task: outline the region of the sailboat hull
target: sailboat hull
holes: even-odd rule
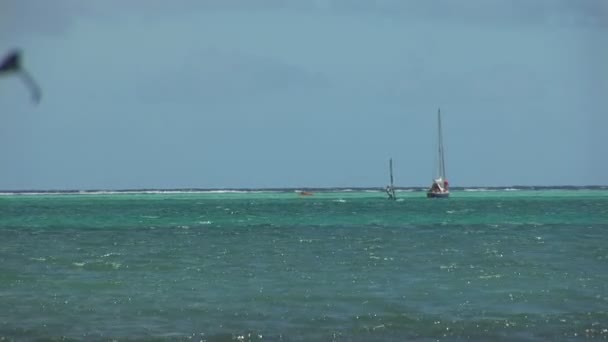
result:
[[[448,198],[450,193],[448,192],[427,192],[427,198]]]

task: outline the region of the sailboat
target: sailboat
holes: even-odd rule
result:
[[[444,151],[442,132],[441,112],[439,108],[438,113],[438,168],[435,177],[431,186],[427,192],[427,198],[445,198],[449,197],[449,184],[446,178],[445,166]]]
[[[385,190],[388,196],[388,199],[392,200],[396,200],[396,195],[394,185],[393,171],[393,167],[392,158],[390,158],[389,161],[390,181],[390,185],[387,186]]]

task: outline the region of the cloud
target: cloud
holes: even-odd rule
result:
[[[56,0],[52,1],[38,0],[5,0],[0,3],[0,37],[24,33],[53,34],[65,33],[76,20],[99,19],[110,19],[117,16],[126,15],[156,16],[165,17],[187,13],[219,11],[230,12],[248,12],[278,10],[336,14],[349,14],[383,16],[413,21],[438,22],[463,25],[529,25],[608,26],[608,2],[595,0],[534,0],[473,0],[462,2],[447,0],[434,0],[413,2],[397,0],[240,0],[178,0],[174,1],[156,0],[141,0],[129,1],[111,0],[95,2],[87,2],[75,0]]]
[[[26,33],[51,34],[60,34],[67,31],[73,19],[78,17],[83,7],[76,2],[69,0],[52,1],[36,0],[27,1],[13,0],[0,1],[0,37],[8,37]]]

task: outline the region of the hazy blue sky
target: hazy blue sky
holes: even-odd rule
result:
[[[471,0],[467,1],[339,0],[87,1],[71,0],[0,0],[0,54],[16,46],[24,50],[24,63],[43,88],[42,103],[33,105],[23,84],[16,78],[0,77],[0,189],[54,189],[230,187],[385,186],[389,156],[394,158],[398,186],[428,186],[434,173],[436,110],[442,107],[447,155],[447,172],[453,186],[490,185],[561,185],[608,184],[608,38],[608,0]]]

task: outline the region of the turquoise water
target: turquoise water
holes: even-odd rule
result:
[[[0,337],[10,340],[61,339],[86,340],[326,341],[475,340],[574,340],[582,338],[608,338],[608,190],[455,191],[449,200],[426,199],[423,192],[399,192],[399,201],[388,201],[380,191],[319,192],[303,198],[292,192],[49,194],[0,196]]]

